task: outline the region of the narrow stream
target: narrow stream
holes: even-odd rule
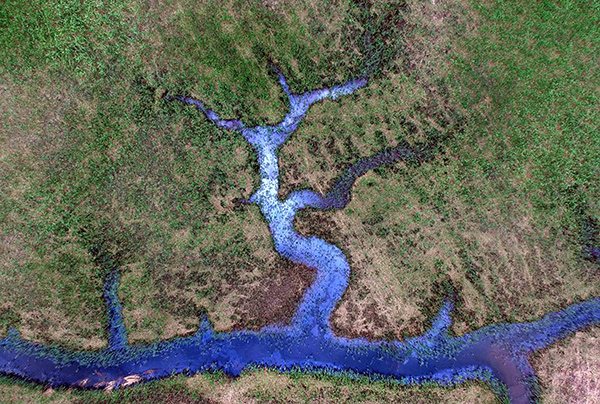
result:
[[[491,325],[460,337],[449,336],[452,305],[449,300],[444,302],[430,329],[422,336],[399,341],[370,342],[364,339],[350,339],[334,336],[328,320],[347,286],[350,269],[346,258],[339,248],[316,237],[305,237],[295,232],[292,224],[297,211],[308,207],[319,209],[341,209],[349,202],[351,186],[357,178],[373,168],[403,160],[423,157],[420,152],[404,147],[388,149],[370,158],[362,160],[346,170],[332,188],[324,195],[308,190],[293,191],[284,202],[278,199],[279,183],[278,150],[298,126],[313,103],[350,94],[368,84],[368,78],[358,78],[342,85],[300,94],[292,93],[282,73],[278,71],[279,82],[289,99],[289,112],[278,125],[249,128],[238,120],[224,120],[200,102],[187,97],[168,97],[193,105],[217,126],[241,134],[258,153],[261,180],[259,189],[245,202],[258,205],[271,231],[275,248],[281,256],[317,269],[315,281],[305,293],[290,326],[268,326],[258,331],[214,332],[206,318],[195,335],[151,344],[128,345],[118,296],[119,270],[101,250],[95,250],[97,264],[106,270],[104,294],[109,322],[109,344],[106,349],[94,352],[74,351],[24,341],[14,329],[7,338],[0,339],[0,372],[53,386],[78,386],[84,388],[114,388],[184,372],[189,373],[221,370],[235,377],[245,368],[268,367],[284,371],[324,372],[353,377],[364,375],[376,379],[393,380],[402,385],[432,382],[442,385],[456,384],[469,380],[488,381],[499,396],[509,399],[512,404],[536,403],[536,379],[528,360],[528,355],[576,331],[600,323],[600,298],[575,304],[532,323]]]

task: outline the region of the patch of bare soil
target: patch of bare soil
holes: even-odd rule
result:
[[[243,313],[233,327],[240,329],[259,329],[270,324],[276,324],[289,325],[303,295],[305,289],[309,287],[314,280],[316,269],[302,264],[296,264],[286,259],[278,259],[276,264],[269,272],[269,276],[264,286],[258,288],[250,285],[241,289],[245,298],[240,301],[239,311]]]

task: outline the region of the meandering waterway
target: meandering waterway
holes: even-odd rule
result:
[[[488,381],[498,394],[514,404],[534,403],[536,399],[536,377],[528,361],[529,355],[578,330],[600,323],[600,298],[575,304],[530,323],[492,325],[459,337],[449,336],[452,305],[450,300],[444,302],[430,329],[422,336],[399,341],[370,342],[364,339],[350,339],[334,336],[328,320],[347,286],[350,269],[346,257],[338,247],[316,237],[305,237],[295,232],[292,223],[297,212],[308,207],[316,209],[341,209],[349,203],[352,183],[370,169],[402,160],[423,157],[421,153],[406,147],[388,149],[372,157],[364,159],[347,169],[331,189],[323,195],[310,190],[293,191],[285,200],[278,200],[279,183],[278,150],[295,130],[314,103],[351,94],[368,84],[368,78],[360,77],[341,85],[300,94],[292,93],[282,73],[277,71],[280,83],[289,100],[289,111],[279,125],[248,127],[240,120],[224,120],[198,100],[180,96],[168,98],[193,105],[216,125],[244,137],[257,152],[261,181],[258,190],[245,202],[258,205],[269,227],[276,251],[284,257],[317,269],[315,281],[305,293],[289,327],[268,326],[258,331],[215,332],[205,318],[195,335],[151,344],[128,345],[118,296],[119,270],[108,255],[99,249],[92,249],[96,262],[106,270],[104,294],[109,322],[109,343],[106,349],[93,352],[75,351],[32,343],[21,338],[16,330],[11,330],[9,336],[0,340],[0,372],[53,386],[78,386],[84,388],[114,388],[184,372],[189,373],[220,370],[237,377],[245,368],[268,367],[284,371],[325,372],[352,377],[362,375],[377,379],[393,380],[403,385],[431,382],[443,385],[460,383],[470,379]]]

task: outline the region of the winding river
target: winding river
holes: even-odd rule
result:
[[[317,269],[315,281],[305,293],[289,326],[268,326],[258,331],[243,330],[226,333],[215,332],[206,318],[202,320],[198,331],[193,335],[150,344],[129,345],[118,296],[119,270],[110,257],[98,248],[92,250],[97,262],[106,272],[104,294],[109,322],[109,343],[107,349],[92,352],[74,351],[25,341],[14,328],[6,338],[0,340],[0,372],[53,386],[77,386],[83,388],[110,389],[184,372],[191,373],[221,370],[229,375],[238,376],[245,368],[268,367],[282,371],[325,372],[342,376],[392,380],[402,385],[429,383],[451,385],[470,380],[488,381],[499,396],[515,404],[537,402],[535,374],[527,359],[529,355],[578,330],[600,323],[600,299],[595,298],[547,315],[535,322],[491,325],[459,337],[450,336],[452,302],[448,299],[443,303],[431,327],[424,335],[400,341],[369,342],[363,339],[349,339],[333,335],[329,320],[332,312],[347,287],[350,270],[346,257],[339,248],[316,237],[305,237],[295,232],[292,224],[297,211],[309,207],[316,209],[341,209],[349,202],[351,186],[356,179],[372,168],[406,159],[424,158],[420,152],[404,147],[388,149],[347,169],[332,188],[324,195],[308,190],[293,191],[284,201],[278,199],[279,181],[278,150],[296,129],[311,106],[319,101],[338,98],[352,93],[368,84],[368,78],[361,77],[341,85],[300,94],[292,93],[282,73],[277,71],[279,82],[289,99],[289,111],[279,125],[248,127],[238,120],[224,120],[199,101],[186,97],[168,97],[194,106],[214,124],[243,136],[257,152],[260,168],[260,187],[245,203],[257,204],[270,228],[275,248],[281,256]]]

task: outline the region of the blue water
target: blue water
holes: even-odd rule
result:
[[[0,343],[0,372],[53,386],[77,386],[87,388],[112,388],[184,372],[190,373],[219,370],[236,377],[246,368],[266,367],[287,371],[322,372],[353,377],[364,376],[395,381],[403,385],[427,382],[449,385],[471,380],[488,381],[498,394],[515,404],[536,402],[536,378],[528,360],[529,355],[578,330],[600,323],[600,299],[596,298],[547,315],[538,321],[521,324],[501,324],[488,326],[461,337],[450,336],[452,303],[448,300],[443,303],[429,330],[422,336],[399,341],[370,342],[364,339],[348,339],[334,336],[328,320],[347,286],[350,269],[346,257],[339,248],[316,237],[305,237],[295,232],[292,224],[297,211],[308,207],[319,209],[340,209],[348,203],[353,182],[370,169],[405,159],[424,158],[421,153],[406,147],[387,149],[373,157],[362,160],[345,171],[325,196],[310,190],[293,191],[285,201],[278,200],[279,183],[278,150],[299,125],[313,103],[351,94],[368,83],[368,78],[358,78],[336,87],[299,94],[292,93],[283,75],[277,70],[280,83],[289,100],[289,112],[278,125],[247,128],[242,121],[222,119],[200,102],[187,97],[169,97],[194,106],[216,125],[243,136],[257,152],[260,167],[261,187],[245,202],[258,205],[270,229],[277,252],[288,259],[317,269],[316,280],[304,294],[290,326],[268,326],[258,331],[214,332],[206,318],[195,335],[151,344],[128,345],[118,296],[119,272],[113,261],[99,249],[95,249],[96,263],[106,270],[104,294],[109,322],[108,348],[94,352],[74,351],[24,341],[14,329]],[[590,253],[598,257],[596,248]]]

